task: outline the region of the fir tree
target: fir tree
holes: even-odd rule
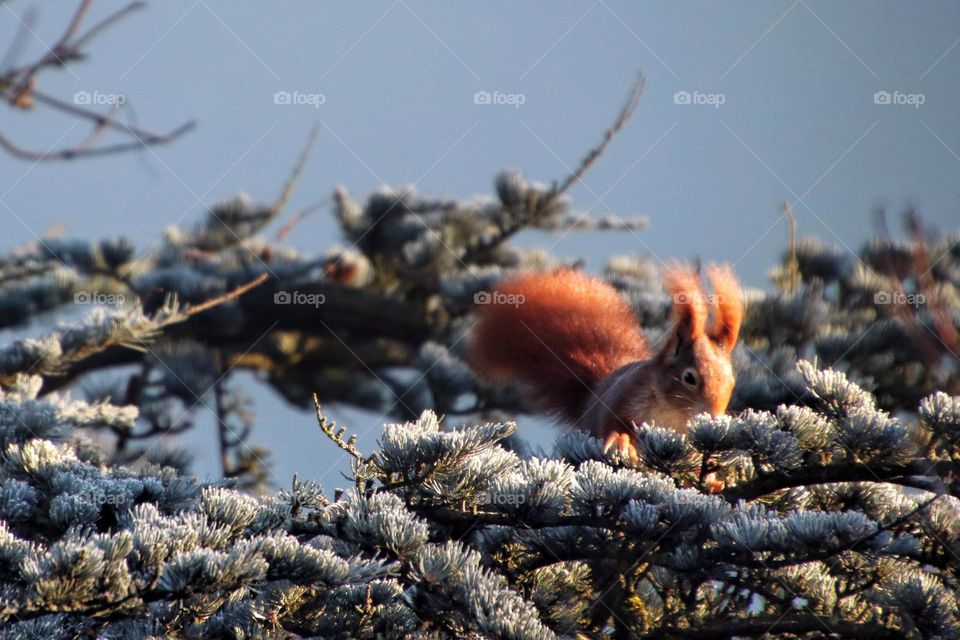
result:
[[[571,265],[542,251],[521,249],[511,241],[521,230],[571,228],[637,231],[644,220],[592,219],[578,212],[565,193],[599,156],[631,116],[643,87],[639,80],[610,129],[570,176],[550,185],[509,169],[494,178],[493,196],[452,201],[418,194],[411,188],[383,189],[357,201],[342,187],[333,191],[333,214],[348,248],[317,256],[292,250],[282,242],[307,212],[292,215],[272,237],[306,161],[309,143],[276,201],[258,204],[245,195],[211,206],[202,220],[187,228],[170,228],[159,245],[142,256],[128,240],[45,239],[0,258],[0,327],[33,326],[71,303],[109,296],[116,304],[78,322],[0,347],[0,638],[630,638],[960,638],[960,482],[960,236],[933,234],[908,214],[909,241],[877,237],[854,257],[816,239],[790,239],[770,290],[747,291],[741,342],[734,355],[738,383],[728,416],[698,417],[685,436],[650,424],[636,427],[639,461],[604,452],[603,443],[578,431],[560,435],[552,451],[530,451],[515,420],[528,409],[514,391],[484,383],[463,358],[475,298],[515,271]],[[249,402],[230,374],[253,370],[289,403],[316,407],[319,429],[352,457],[351,488],[332,492],[295,478],[279,492],[266,484],[265,450],[248,442],[252,421]],[[629,256],[613,256],[603,270],[652,337],[666,329],[670,308],[654,263]],[[192,476],[184,453],[154,446],[161,436],[190,429],[193,409],[210,404],[218,418],[223,480],[205,483]],[[4,72],[0,95],[16,109],[33,106],[38,71],[79,57],[84,1],[59,46],[62,56]],[[367,451],[323,415],[322,402],[335,401],[391,414],[376,450]],[[127,128],[143,145],[167,142],[181,134],[153,135]],[[110,117],[86,114],[99,128],[120,126]],[[81,150],[66,148],[46,160],[75,157]],[[316,304],[288,304],[291,295],[310,297]],[[32,155],[0,139],[12,154]],[[88,397],[70,397],[82,381]]]

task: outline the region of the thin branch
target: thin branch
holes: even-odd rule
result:
[[[147,6],[147,2],[132,2],[109,16],[89,29],[85,34],[74,40],[73,45],[76,48],[80,48],[108,28],[128,15]]]
[[[149,333],[135,337],[141,343],[149,339],[156,333],[172,325],[180,323],[209,309],[239,297],[248,291],[262,284],[267,278],[268,274],[261,274],[259,277],[224,294],[195,306],[177,310],[151,325]],[[73,352],[64,354],[58,363],[62,365],[69,365],[82,361],[92,355],[106,350],[112,347],[138,348],[122,338],[114,337],[108,337],[98,343],[82,347]],[[169,298],[165,306],[175,304],[175,298]],[[11,371],[4,374],[7,378],[19,372]]]
[[[792,208],[788,202],[784,201],[782,204],[783,215],[787,218],[788,232],[788,261],[786,267],[787,272],[786,276],[785,289],[788,294],[794,293],[799,286],[802,277],[799,268],[799,262],[797,258],[796,223],[796,219],[793,213]]]
[[[422,513],[433,521],[440,522],[444,524],[470,527],[491,526],[503,526],[521,529],[536,529],[569,526],[586,526],[610,528],[616,524],[616,518],[609,516],[540,514],[531,514],[531,517],[520,520],[514,515],[503,513],[479,512],[475,513],[433,504],[409,504],[408,508]]]
[[[195,123],[189,122],[166,134],[157,134],[121,123],[116,119],[117,109],[105,114],[83,108],[38,91],[36,87],[39,72],[46,67],[61,67],[84,57],[82,47],[106,29],[144,6],[145,2],[133,2],[112,13],[84,33],[79,33],[84,20],[93,4],[93,0],[81,0],[64,31],[53,46],[33,63],[0,71],[0,96],[15,108],[30,109],[41,103],[52,109],[87,120],[93,124],[93,130],[84,141],[78,145],[54,151],[40,151],[28,149],[0,134],[0,147],[15,158],[31,161],[58,161],[128,152],[150,145],[159,145],[171,142],[192,129]],[[135,139],[131,142],[118,143],[97,147],[92,146],[109,128]],[[11,48],[5,58],[12,60],[15,49]]]
[[[131,13],[146,6],[146,2],[134,2],[116,11],[74,40],[87,13],[92,6],[94,0],[81,0],[68,25],[55,44],[36,62],[4,72],[3,77],[11,81],[17,80],[19,84],[24,85],[29,84],[43,67],[50,66],[63,66],[71,60],[79,59],[83,57],[81,50],[84,45],[106,28],[117,22]]]
[[[330,203],[330,198],[326,198],[322,200],[312,204],[294,214],[289,221],[282,225],[275,236],[275,240],[279,242],[286,238],[295,227],[307,217]]]
[[[645,85],[645,77],[640,73],[633,84],[629,96],[613,124],[605,133],[601,143],[587,154],[576,169],[560,184],[553,187],[542,201],[527,202],[525,215],[515,216],[505,224],[502,218],[495,221],[499,231],[494,238],[488,239],[467,248],[463,261],[469,263],[500,245],[538,218],[537,214],[547,210],[575,183],[582,178],[590,167],[601,157],[617,134],[621,131],[634,114]]]
[[[640,640],[725,640],[746,636],[769,636],[777,634],[797,634],[815,632],[849,638],[856,638],[886,640],[902,640],[903,633],[872,623],[857,623],[830,616],[821,616],[814,614],[798,614],[779,617],[775,615],[761,616],[745,619],[721,620],[711,624],[688,627],[659,628],[653,634],[642,636]]]
[[[379,492],[390,491],[410,486],[420,485],[432,476],[437,470],[439,465],[439,461],[433,461],[423,472],[418,475],[391,483],[386,483],[381,486],[376,488],[374,492]]]
[[[311,153],[315,146],[319,135],[320,127],[318,122],[313,127],[297,161],[277,200],[271,205],[270,210],[274,216],[281,212],[289,200],[297,183],[302,175]]]
[[[79,29],[87,13],[93,4],[93,0],[82,0],[76,11],[67,28],[54,48],[55,49],[67,46],[70,40],[76,33]]]
[[[793,470],[772,473],[726,489],[721,494],[724,498],[734,503],[740,500],[752,500],[779,490],[803,486],[848,482],[875,482],[896,484],[931,491],[932,486],[910,479],[936,474],[940,476],[960,472],[960,461],[915,459],[905,463],[899,464],[879,463],[875,464],[855,463],[820,466],[808,466]]]
[[[47,161],[70,160],[82,157],[102,156],[132,151],[147,146],[157,146],[169,144],[187,133],[194,128],[195,122],[191,121],[166,134],[148,134],[134,142],[113,144],[105,147],[87,148],[80,146],[53,151],[34,151],[18,146],[0,133],[0,146],[10,154],[20,159],[35,161]],[[99,117],[90,119],[95,121],[97,127],[111,127],[116,121],[111,118]],[[132,133],[134,128],[128,128]],[[89,144],[86,142],[81,145]]]
[[[288,358],[285,352],[272,349],[248,354],[241,366],[263,371],[265,366],[275,376],[313,376],[319,370],[331,367],[367,372],[357,361],[356,354],[372,366],[415,366],[417,350],[414,346],[441,335],[447,325],[442,318],[431,317],[421,303],[372,292],[366,288],[354,289],[322,282],[298,287],[299,292],[324,296],[325,303],[318,308],[305,305],[290,305],[278,316],[274,295],[282,286],[269,284],[249,292],[238,300],[244,313],[229,328],[206,321],[204,315],[195,315],[183,323],[166,328],[166,335],[175,338],[191,338],[229,351],[259,338],[274,326],[281,331],[296,332],[315,347],[300,352],[295,359]],[[65,372],[46,377],[44,393],[65,387],[80,375],[140,361],[140,355],[118,345],[71,365]],[[348,331],[353,335],[367,337],[362,343],[353,343],[348,351],[340,341],[332,341],[325,325],[333,329]]]
[[[231,461],[230,455],[231,449],[229,441],[228,427],[225,422],[228,418],[224,395],[225,395],[222,378],[215,383],[213,388],[218,427],[218,440],[222,474],[225,479],[234,476],[236,470]],[[218,364],[222,365],[218,357]]]
[[[635,111],[645,86],[645,79],[642,74],[638,74],[626,101],[613,125],[605,132],[604,137],[600,144],[589,152],[583,159],[577,169],[566,178],[563,183],[553,189],[551,193],[552,200],[564,193],[575,183],[582,178],[595,161],[601,157],[614,138],[623,128],[631,118]]]
[[[356,447],[357,437],[354,433],[347,441],[342,438],[347,429],[343,428],[337,429],[336,423],[332,421],[328,422],[322,411],[321,405],[317,394],[315,392],[313,396],[319,428],[322,432],[340,448],[346,452],[358,461],[363,462],[367,460]]]
[[[269,275],[265,273],[252,280],[220,296],[204,302],[198,305],[186,308],[178,315],[185,319],[196,315],[221,304],[238,298],[248,291],[260,285],[268,279]]]
[[[86,139],[75,147],[78,153],[83,153],[88,150],[100,139],[108,132],[109,122],[115,119],[121,110],[122,106],[118,104],[113,106],[110,113],[103,121],[98,123],[94,126]]]
[[[6,69],[12,66],[18,54],[25,48],[27,40],[32,30],[30,26],[36,23],[36,9],[33,7],[27,9],[24,15],[21,19],[17,31],[0,64],[0,69]],[[6,73],[3,78],[8,79]]]
[[[163,135],[159,135],[114,119],[110,119],[102,114],[62,100],[46,93],[37,91],[33,94],[38,102],[97,123],[105,121],[110,128],[136,138],[143,144],[153,144],[163,142],[157,138],[172,138],[187,132],[195,126],[195,122],[191,121],[179,126],[170,133]]]

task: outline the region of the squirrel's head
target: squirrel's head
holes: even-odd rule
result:
[[[696,414],[706,412],[716,416],[725,412],[734,387],[735,379],[731,362],[731,353],[737,341],[743,313],[739,286],[731,268],[725,265],[708,267],[707,276],[713,288],[713,296],[704,295],[699,275],[687,266],[672,265],[664,271],[664,284],[672,296],[674,321],[664,344],[656,356],[658,396],[669,408],[664,413],[680,422],[679,427]]]

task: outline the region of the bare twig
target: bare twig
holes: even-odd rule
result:
[[[251,289],[261,284],[268,278],[268,274],[261,274],[259,277],[224,294],[195,306],[176,311],[154,326],[154,331],[159,331],[170,326],[184,321],[209,309],[239,297]],[[115,346],[125,346],[133,348],[122,339],[110,337],[96,344],[79,349],[75,352],[64,356],[62,360],[64,364],[70,364],[84,359],[92,354],[103,351]],[[144,338],[137,338],[142,342]]]
[[[15,59],[24,48],[32,30],[32,25],[36,24],[36,9],[31,7],[27,9],[24,15],[20,20],[20,24],[18,29],[0,64],[0,69],[6,69],[14,64]]]
[[[311,130],[306,143],[291,174],[285,184],[279,197],[270,208],[273,215],[279,214],[287,203],[292,195],[293,191],[303,172],[318,138],[320,125],[317,122]]]
[[[786,268],[786,275],[784,285],[787,293],[791,293],[795,292],[800,283],[801,277],[797,255],[796,228],[796,220],[791,207],[785,200],[782,204],[783,215],[787,218],[788,232],[788,256]]]
[[[639,74],[633,85],[626,101],[613,125],[605,132],[604,137],[600,144],[589,152],[583,159],[577,169],[572,173],[558,186],[551,191],[551,199],[555,199],[565,192],[576,182],[582,178],[595,161],[601,157],[614,138],[623,128],[634,114],[645,85],[645,79],[643,75]]]
[[[941,476],[960,472],[960,462],[951,460],[931,460],[916,458],[903,463],[887,464],[848,463],[818,466],[806,466],[795,470],[775,472],[728,488],[722,492],[722,496],[732,503],[742,500],[753,500],[779,490],[809,485],[854,482],[878,482],[895,484],[928,491],[936,490],[936,485],[919,480],[920,478],[936,475]]]
[[[117,121],[111,118],[99,116],[91,119],[96,123],[95,134],[91,134],[86,141],[79,146],[67,148],[56,151],[34,151],[18,146],[0,133],[0,146],[17,158],[34,161],[45,161],[68,160],[84,157],[100,156],[126,152],[149,146],[157,146],[167,144],[174,141],[194,128],[195,123],[191,121],[166,134],[155,134],[149,133],[144,137],[140,137],[134,142],[113,144],[108,146],[93,148],[86,148],[90,139],[102,128],[116,128]],[[124,126],[128,132],[136,136],[133,128]]]
[[[276,237],[277,242],[281,241],[288,236],[293,229],[308,216],[314,213],[330,203],[330,199],[327,198],[310,205],[294,214],[289,221],[283,224],[277,232]]]
[[[145,8],[147,4],[146,2],[132,2],[104,19],[91,28],[84,34],[75,40],[72,45],[76,48],[79,48],[86,44],[106,29],[135,11]]]
[[[83,153],[87,151],[101,138],[107,133],[109,122],[115,119],[122,107],[118,104],[113,107],[109,115],[103,121],[96,124],[86,139],[76,147],[78,153]]]
[[[61,111],[69,113],[96,123],[104,122],[104,124],[112,129],[135,138],[143,145],[160,144],[167,138],[172,139],[187,132],[195,126],[195,122],[191,121],[179,126],[170,133],[164,135],[156,134],[114,119],[109,119],[103,114],[90,110],[36,90],[33,94],[38,103],[42,103]]]
[[[268,279],[269,274],[264,273],[253,280],[240,286],[225,294],[184,310],[178,315],[185,319],[203,312],[211,308],[232,300],[238,298],[248,291],[260,285]]]
[[[81,0],[68,25],[55,44],[47,49],[46,53],[36,61],[18,68],[9,69],[1,75],[4,79],[21,84],[28,84],[42,68],[49,66],[65,66],[69,61],[83,58],[82,47],[102,31],[134,11],[147,5],[143,2],[134,2],[111,14],[88,31],[74,40],[86,15],[93,4],[93,0]],[[8,54],[7,58],[12,60],[12,55]]]
[[[189,122],[166,134],[157,134],[127,125],[117,120],[119,107],[106,114],[87,109],[43,93],[36,89],[39,71],[48,67],[62,67],[85,56],[83,47],[107,28],[144,6],[144,2],[133,2],[112,13],[84,33],[80,33],[82,25],[93,4],[93,0],[80,0],[67,26],[54,45],[34,62],[0,71],[0,98],[19,109],[32,109],[38,104],[92,122],[93,130],[81,144],[57,150],[41,151],[28,149],[0,134],[0,147],[16,158],[32,161],[56,161],[121,153],[148,146],[165,144],[173,141],[193,128],[194,122]],[[93,146],[109,129],[133,138],[133,141],[102,146]],[[19,38],[7,53],[6,60],[13,60],[18,46]]]
[[[540,201],[531,198],[526,204],[526,209],[523,215],[516,215],[506,224],[498,223],[499,228],[495,238],[485,240],[469,248],[464,257],[464,262],[469,262],[498,246],[540,217],[544,211],[548,211],[569,188],[584,176],[588,169],[601,157],[617,134],[621,131],[634,114],[645,85],[645,78],[639,73],[631,88],[629,96],[613,124],[606,131],[600,144],[589,152],[582,160],[578,167],[559,184],[554,186]]]

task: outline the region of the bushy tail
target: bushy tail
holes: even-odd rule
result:
[[[647,358],[649,354],[633,313],[615,289],[601,280],[570,269],[522,275],[500,283],[476,308],[477,322],[469,355],[470,365],[481,375],[492,380],[514,380],[521,384],[528,397],[540,410],[555,414],[571,422],[580,419],[587,399],[603,379],[624,364]]]

